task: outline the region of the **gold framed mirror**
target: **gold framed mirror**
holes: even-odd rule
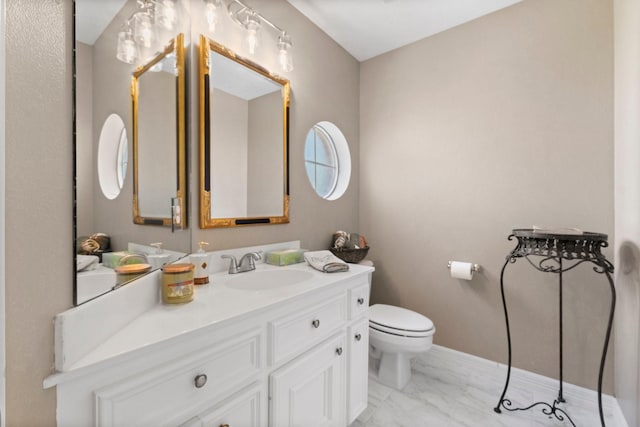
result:
[[[289,222],[289,170],[288,158],[290,85],[288,80],[275,75],[258,65],[238,55],[221,45],[201,35],[199,45],[199,156],[200,228],[230,227],[263,224],[281,224]]]
[[[181,32],[167,44],[164,50],[144,65],[137,68],[133,74],[131,90],[133,117],[133,220],[134,224],[169,226],[173,228],[183,228],[187,227],[186,192],[185,92],[185,69],[184,36]],[[157,117],[175,117],[175,120],[156,120]]]

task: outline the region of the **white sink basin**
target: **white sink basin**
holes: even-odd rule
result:
[[[307,280],[313,278],[313,273],[302,270],[275,270],[255,271],[240,273],[236,276],[227,280],[225,285],[229,288],[233,289],[242,290],[257,291],[275,289],[296,284]]]

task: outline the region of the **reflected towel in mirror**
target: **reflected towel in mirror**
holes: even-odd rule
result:
[[[94,255],[83,255],[77,254],[77,260],[76,264],[78,272],[84,271],[88,271],[93,270],[97,268],[99,264],[99,257]]]

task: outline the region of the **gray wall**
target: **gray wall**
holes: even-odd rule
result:
[[[249,102],[249,139],[247,208],[248,216],[283,216],[283,197],[284,179],[283,157],[282,94],[280,90],[254,99]]]
[[[615,393],[629,426],[640,425],[640,368],[639,364],[640,348],[640,171],[640,100],[640,82],[637,78],[640,74],[640,3],[633,0],[614,0],[615,32],[615,186],[616,190],[615,215],[617,262],[616,268],[618,299],[616,314],[615,343],[615,364],[616,370]]]
[[[247,184],[248,130],[246,124],[248,120],[248,102],[240,98],[218,89],[213,89],[210,112],[212,147],[210,155],[212,190],[211,216],[220,218],[246,216],[247,208]],[[193,206],[197,209],[197,205]]]
[[[429,316],[436,326],[435,343],[497,361],[506,362],[506,336],[499,289],[499,271],[514,243],[506,240],[512,229],[535,225],[570,227],[606,233],[613,239],[613,77],[612,2],[599,0],[541,0],[524,2],[363,63],[361,69],[360,231],[368,237],[375,266],[371,301],[401,305]],[[537,272],[523,260],[506,270],[507,296],[511,313],[515,366],[553,377],[557,375],[557,278]],[[565,277],[565,380],[595,389],[610,294],[605,279],[584,266]],[[447,260],[469,261],[481,264],[483,271],[470,282],[449,278]],[[605,375],[606,392],[613,392],[612,356]]]
[[[55,426],[55,389],[42,390],[42,380],[53,371],[53,316],[71,306],[73,273],[72,210],[73,145],[72,141],[71,2],[52,0],[6,0],[6,139],[6,167],[4,171],[6,183],[6,272],[6,367],[6,426]]]

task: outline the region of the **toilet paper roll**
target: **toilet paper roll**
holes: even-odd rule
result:
[[[450,268],[450,274],[452,278],[467,280],[471,280],[474,272],[472,263],[452,261]]]

